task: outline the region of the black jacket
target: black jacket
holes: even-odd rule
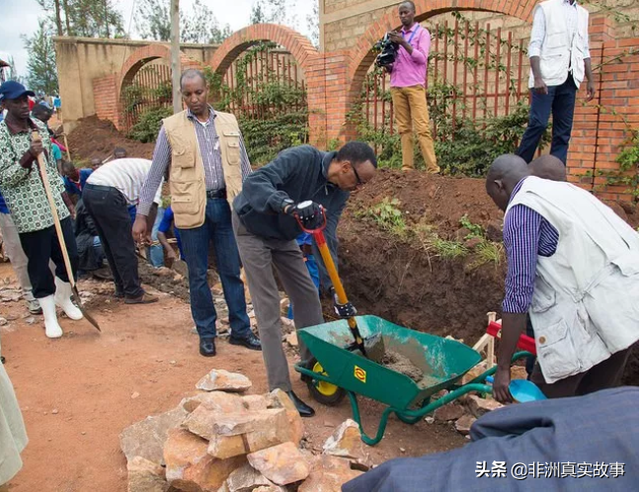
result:
[[[302,231],[294,217],[281,213],[284,199],[291,199],[295,203],[307,200],[312,200],[324,206],[327,211],[327,227],[325,231],[328,242],[335,241],[337,224],[350,194],[327,181],[328,168],[337,152],[322,152],[309,145],[304,145],[282,151],[272,162],[249,175],[244,182],[242,192],[235,198],[233,206],[241,221],[249,232],[267,239],[294,240]]]

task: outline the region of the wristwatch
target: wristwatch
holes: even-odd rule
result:
[[[294,205],[294,201],[292,199],[288,198],[286,199],[284,199],[282,203],[282,210],[284,213],[287,206],[292,206]]]

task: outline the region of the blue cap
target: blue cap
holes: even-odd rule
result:
[[[12,100],[17,99],[26,94],[26,95],[34,97],[35,93],[32,91],[28,90],[21,84],[13,80],[9,80],[0,85],[0,101],[7,99],[8,100]]]

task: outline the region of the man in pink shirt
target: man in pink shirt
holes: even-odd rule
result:
[[[398,12],[402,27],[400,32],[394,31],[389,33],[389,38],[399,46],[395,63],[384,67],[391,75],[391,92],[398,131],[401,137],[402,149],[402,170],[410,170],[414,168],[413,134],[412,123],[417,134],[420,148],[429,173],[439,173],[429,121],[429,116],[426,98],[426,69],[431,40],[429,31],[414,20],[416,12],[414,2],[406,1],[399,5]]]

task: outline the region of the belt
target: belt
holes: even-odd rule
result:
[[[222,188],[224,189],[214,190],[208,190],[206,193],[207,198],[212,199],[226,199],[227,197],[227,193],[226,188]]]
[[[109,186],[95,185],[96,184],[85,183],[85,188],[89,187],[94,190],[99,191],[109,192],[113,190],[119,191],[117,188]]]

